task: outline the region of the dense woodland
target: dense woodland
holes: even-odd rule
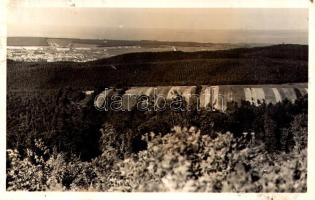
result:
[[[100,129],[104,126],[111,125],[119,134],[108,136],[109,141],[115,142],[114,146],[121,149],[121,156],[141,150],[146,149],[146,144],[141,141],[141,136],[151,131],[157,133],[166,134],[175,126],[187,127],[194,126],[198,128],[212,137],[215,137],[217,132],[225,132],[230,131],[237,137],[241,137],[245,131],[250,135],[254,131],[256,139],[264,142],[268,145],[268,150],[278,150],[289,151],[294,143],[294,132],[291,127],[293,120],[300,120],[298,125],[307,129],[307,96],[299,98],[294,104],[287,100],[281,103],[267,105],[263,103],[258,107],[245,101],[238,105],[230,103],[225,113],[215,111],[190,109],[189,111],[174,111],[167,109],[160,111],[140,111],[135,108],[131,111],[100,111],[94,108],[93,104],[94,96],[84,97],[83,93],[66,87],[65,89],[45,91],[41,90],[33,93],[25,92],[19,92],[19,96],[15,96],[17,92],[8,93],[7,132],[7,148],[17,148],[21,150],[32,147],[34,139],[42,138],[48,146],[67,153],[73,153],[79,156],[84,160],[88,160],[96,156],[100,153],[98,143],[101,136]]]
[[[7,132],[7,190],[79,190],[102,191],[199,191],[218,192],[222,191],[251,192],[306,192],[307,112],[307,96],[299,98],[294,104],[288,101],[272,105],[262,104],[258,107],[245,102],[240,105],[230,104],[226,113],[193,110],[177,112],[169,110],[153,112],[142,112],[135,109],[128,112],[100,112],[93,107],[93,97],[83,97],[82,92],[68,88],[59,90],[39,91],[30,93],[23,91],[17,98],[16,93],[8,93]],[[188,129],[180,130],[174,132],[173,127],[192,127]],[[170,179],[171,185],[167,184],[164,179]],[[184,184],[191,182],[189,187]]]

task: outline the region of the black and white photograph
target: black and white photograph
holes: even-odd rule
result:
[[[195,7],[97,7],[79,6],[73,1],[66,1],[68,6],[35,5],[41,1],[9,1],[7,3],[6,70],[6,125],[5,185],[7,192],[161,192],[244,193],[306,193],[308,189],[309,71],[309,9],[300,7]]]

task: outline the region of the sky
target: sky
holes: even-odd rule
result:
[[[308,10],[304,8],[206,8],[107,8],[83,8],[23,7],[10,7],[8,12],[7,27],[8,36],[29,36],[52,37],[89,38],[106,39],[143,40],[184,41],[211,42],[232,42],[283,43],[307,43],[308,21]]]

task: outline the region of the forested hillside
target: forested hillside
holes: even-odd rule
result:
[[[32,63],[17,62],[8,60],[7,73],[8,89],[35,88],[56,88],[68,86],[73,88],[88,89],[109,86],[139,86],[172,85],[199,85],[206,84],[210,85],[223,84],[253,84],[276,83],[307,82],[308,78],[308,46],[304,45],[275,45],[277,46],[249,48],[215,51],[193,52],[172,52],[132,53],[95,61],[83,63],[63,62],[48,63],[44,62]]]

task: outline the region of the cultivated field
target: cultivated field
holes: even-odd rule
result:
[[[307,83],[292,83],[290,84],[252,85],[230,85],[208,86],[202,86],[197,89],[197,86],[169,86],[147,87],[132,87],[128,89],[123,93],[119,89],[111,88],[101,92],[95,100],[95,105],[98,107],[102,107],[106,100],[106,99],[119,94],[122,96],[123,106],[123,110],[130,110],[137,105],[137,98],[144,96],[155,98],[158,104],[162,104],[162,97],[166,100],[171,100],[179,96],[183,97],[188,106],[198,106],[200,108],[205,108],[210,107],[219,111],[225,111],[227,108],[227,104],[232,103],[236,103],[240,105],[242,101],[247,101],[252,104],[257,105],[264,103],[269,104],[269,103],[274,104],[287,100],[293,103],[299,98],[307,94],[308,90]]]

